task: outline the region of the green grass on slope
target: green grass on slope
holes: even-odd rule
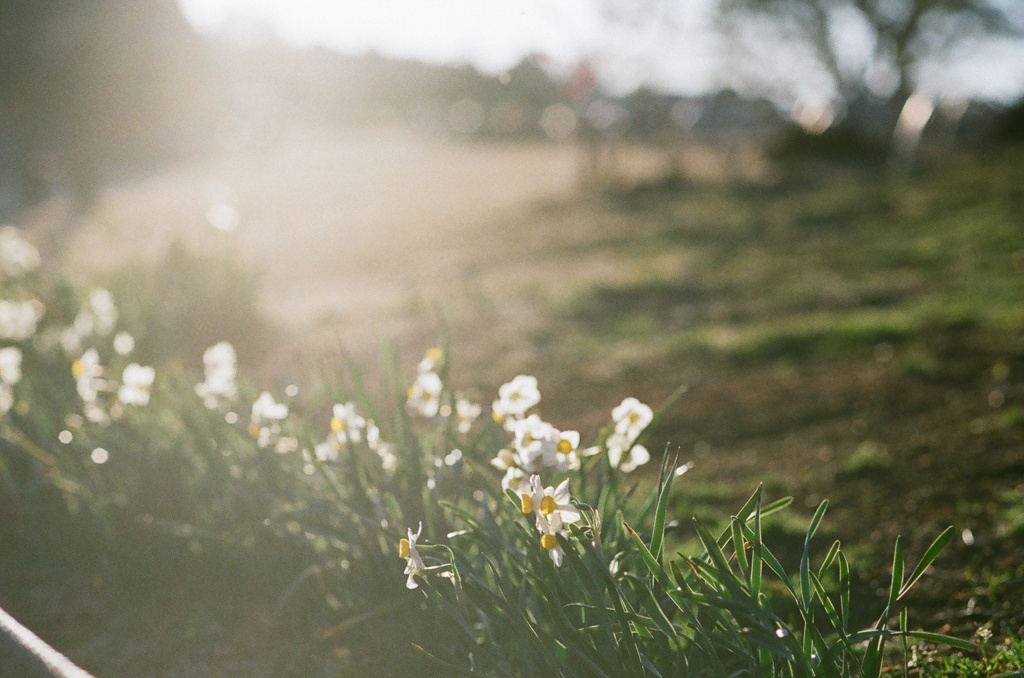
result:
[[[696,351],[747,361],[831,357],[888,343],[910,342],[930,328],[973,326],[999,331],[1024,329],[1024,166],[1018,150],[992,157],[959,159],[922,177],[899,179],[884,175],[840,174],[820,185],[784,184],[768,188],[719,187],[642,193],[614,198],[601,207],[622,231],[636,237],[591,245],[618,259],[627,275],[579,288],[566,304],[567,315],[586,332],[608,341],[672,333],[674,351]]]

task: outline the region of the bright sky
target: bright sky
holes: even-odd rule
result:
[[[268,29],[288,44],[299,46],[322,45],[345,52],[377,51],[389,56],[413,58],[433,62],[472,62],[485,71],[498,72],[514,65],[531,52],[544,54],[556,64],[568,66],[585,57],[614,53],[615,63],[600,64],[602,72],[620,88],[631,89],[645,79],[694,93],[711,87],[715,78],[714,38],[703,25],[709,20],[709,0],[691,0],[680,4],[683,31],[675,30],[669,35],[650,20],[636,32],[609,31],[592,0],[178,0],[182,10],[192,25],[207,31]]]
[[[664,21],[641,20],[636,28],[623,28],[627,22],[603,20],[594,0],[178,0],[190,23],[203,31],[239,33],[269,31],[291,46],[321,45],[349,53],[373,50],[386,55],[436,62],[469,62],[490,73],[504,70],[531,53],[545,54],[554,64],[567,68],[584,57],[592,59],[607,88],[626,92],[645,82],[682,93],[698,93],[718,88],[728,80],[723,69],[734,65],[710,24],[714,0],[636,0],[621,5],[671,7],[674,12],[672,28]],[[922,68],[918,78],[927,93],[1012,100],[1024,90],[1024,51],[1018,43],[1012,47],[977,49],[961,61]],[[767,74],[775,63],[778,77],[787,82],[788,95],[819,100],[830,95],[821,90],[821,79],[779,53],[758,62]],[[866,51],[851,38],[850,54]]]

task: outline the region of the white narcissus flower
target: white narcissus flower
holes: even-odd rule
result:
[[[537,527],[541,534],[541,546],[547,550],[552,560],[556,567],[560,567],[563,561],[564,556],[564,552],[558,540],[558,536],[566,537],[566,532],[563,526],[563,521],[559,513],[555,513],[550,516],[537,520]]]
[[[530,491],[529,483],[525,472],[517,466],[508,467],[501,483],[502,489],[506,491],[510,489],[518,495]]]
[[[237,394],[236,382],[237,360],[235,350],[229,342],[220,342],[204,351],[203,357],[205,381],[196,385],[195,391],[208,409],[217,409],[221,403],[233,400]]]
[[[16,347],[5,347],[0,350],[0,381],[9,386],[13,386],[21,380],[22,376],[21,366],[22,362],[22,350]]]
[[[268,422],[273,422],[282,420],[286,418],[288,414],[288,408],[286,404],[276,402],[273,397],[269,392],[264,391],[252,405],[251,416],[251,420],[252,424],[258,427],[262,426]]]
[[[469,432],[474,422],[480,415],[482,411],[481,405],[473,403],[461,397],[456,400],[455,412],[456,410],[457,430],[464,434]]]
[[[629,473],[650,460],[650,453],[644,446],[639,444],[629,445],[625,439],[618,439],[614,434],[607,442],[609,461],[612,467],[625,473]]]
[[[499,470],[506,471],[516,466],[517,462],[516,454],[506,448],[500,449],[495,457],[491,459],[490,464]]]
[[[113,338],[113,348],[118,355],[126,356],[134,350],[135,342],[131,334],[124,332],[120,332]]]
[[[437,415],[440,407],[440,397],[443,386],[441,379],[435,372],[428,371],[419,374],[408,392],[408,405],[423,416],[431,418]]]
[[[435,347],[427,350],[424,357],[417,366],[417,374],[423,374],[435,371],[436,367],[442,362],[444,356],[442,348]]]
[[[537,405],[541,398],[536,378],[528,375],[519,375],[499,388],[499,398],[492,404],[492,413],[496,421],[501,423],[508,419],[518,419],[524,416],[529,409]]]
[[[628,397],[618,406],[612,410],[612,418],[615,432],[620,434],[634,441],[653,420],[653,412],[650,407],[642,403],[634,397]]]
[[[102,379],[103,368],[99,361],[98,352],[94,349],[89,349],[78,358],[72,365],[72,373],[76,381],[76,389],[83,402],[89,404],[94,403],[97,399],[99,390],[106,385]]]
[[[59,342],[66,355],[70,357],[79,354],[82,350],[82,338],[74,327],[68,327],[60,331],[59,338]]]
[[[118,317],[118,312],[111,294],[106,289],[98,288],[90,291],[89,305],[94,321],[94,327],[97,334],[107,335],[114,330]]]
[[[380,429],[373,420],[366,420],[366,432],[367,446],[372,450],[377,451],[381,445]]]
[[[23,341],[35,335],[37,323],[43,314],[42,304],[36,300],[20,302],[5,300],[0,300],[0,339],[5,339],[13,341]]]
[[[401,539],[399,543],[399,557],[407,559],[407,564],[403,574],[408,575],[406,586],[409,589],[414,589],[419,587],[414,578],[418,575],[422,575],[426,568],[417,550],[417,541],[422,531],[422,522],[420,522],[418,530],[414,534],[410,527],[408,530],[408,538]]]
[[[578,449],[580,442],[580,434],[576,431],[561,431],[558,436],[555,448],[554,461],[552,465],[562,472],[574,471],[580,468],[579,454]]]
[[[514,445],[519,465],[526,471],[535,472],[540,470],[542,466],[555,466],[559,432],[550,424],[544,421],[537,414],[532,414],[524,419],[515,420],[512,429],[515,436]]]
[[[30,243],[22,237],[18,229],[12,226],[5,226],[0,229],[0,276],[7,278],[18,277],[31,272],[38,268],[40,264],[40,257],[37,249]]]
[[[326,441],[316,445],[314,449],[314,453],[317,460],[323,462],[336,462],[339,457],[339,451],[337,445],[332,443],[331,441]]]
[[[521,509],[524,514],[534,513],[539,520],[557,513],[561,521],[565,523],[574,523],[581,519],[580,511],[572,504],[568,488],[569,478],[564,479],[557,487],[543,487],[539,475],[533,474],[529,480],[529,490],[520,493]]]
[[[140,365],[136,363],[131,363],[123,370],[122,384],[118,391],[118,398],[122,403],[130,405],[145,405],[149,403],[151,389],[155,378],[155,371],[153,367]]]
[[[399,460],[395,450],[394,445],[385,443],[379,445],[375,450],[380,460],[382,468],[388,475],[393,475],[397,469]]]
[[[367,420],[366,425],[366,434],[367,446],[378,455],[383,470],[389,475],[393,475],[398,467],[399,460],[397,455],[395,445],[382,441],[379,427],[371,420]]]
[[[558,540],[558,536],[567,537],[564,525],[578,522],[581,518],[581,512],[572,504],[568,488],[568,479],[563,480],[557,487],[542,487],[539,475],[531,475],[528,490],[520,493],[522,513],[535,515],[537,528],[541,535],[541,546],[547,550],[556,566],[560,566],[564,555]]]
[[[635,398],[630,397],[625,399],[612,412],[613,431],[606,443],[611,466],[627,473],[650,461],[650,453],[644,446],[635,444],[637,439],[653,420],[653,412],[650,407],[642,403]]]
[[[344,404],[335,404],[332,411],[331,430],[337,438],[339,443],[344,445],[349,442],[358,443],[362,438],[362,431],[366,426],[366,420],[361,416],[357,414],[353,403],[349,402]]]

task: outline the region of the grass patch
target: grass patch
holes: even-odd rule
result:
[[[674,333],[680,348],[748,362],[813,359],[826,360],[872,348],[879,343],[901,344],[931,329],[978,327],[999,331],[1017,331],[1024,326],[1024,286],[1020,285],[1024,243],[1018,215],[1024,208],[1020,191],[1009,190],[1022,176],[1018,157],[1009,153],[948,168],[914,181],[899,181],[864,173],[811,185],[792,183],[769,190],[754,187],[637,191],[599,206],[618,233],[642,233],[644,237],[624,240],[604,252],[636,274],[626,279],[594,282],[551,312],[604,341]],[[665,266],[675,255],[678,267]],[[572,210],[563,218],[580,218]]]
[[[892,457],[887,449],[873,441],[868,440],[861,443],[853,453],[843,458],[840,464],[839,474],[847,476],[878,476],[886,473],[891,470],[893,463]]]

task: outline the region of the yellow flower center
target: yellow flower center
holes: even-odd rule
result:
[[[533,498],[530,494],[526,493],[521,493],[521,509],[523,514],[531,514],[534,510],[534,502]]]
[[[492,410],[492,418],[496,423],[501,424],[504,420],[504,416],[496,411]]]
[[[553,550],[558,547],[557,537],[552,534],[544,534],[541,538],[541,546],[547,550]]]
[[[563,454],[567,454],[571,452],[573,448],[571,443],[566,439],[561,439],[557,446],[557,451]]]
[[[425,357],[435,362],[440,362],[443,357],[443,353],[442,349],[438,347],[434,347],[426,351]]]
[[[75,360],[72,365],[72,373],[73,377],[77,378],[81,376],[84,370],[81,360]]]
[[[346,426],[345,421],[337,417],[333,417],[331,420],[331,430],[336,433],[345,430]]]
[[[410,544],[409,540],[405,538],[401,538],[399,544],[399,558],[409,558],[411,553]]]
[[[541,514],[549,515],[557,509],[557,504],[553,497],[549,495],[545,495],[542,499],[540,505]]]

